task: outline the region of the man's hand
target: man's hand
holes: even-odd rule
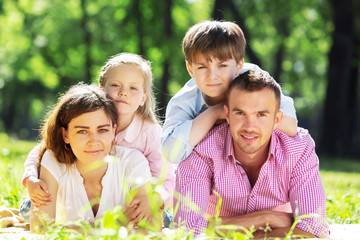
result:
[[[31,202],[34,207],[39,207],[42,205],[47,205],[50,201],[51,203],[52,199],[48,190],[46,183],[39,179],[33,176],[31,176],[26,179],[26,186]]]

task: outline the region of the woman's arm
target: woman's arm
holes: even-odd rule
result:
[[[41,229],[42,225],[41,221],[52,222],[55,220],[56,212],[56,200],[58,188],[58,184],[55,178],[54,177],[45,167],[41,166],[40,171],[40,180],[44,181],[47,185],[49,190],[49,192],[52,197],[53,201],[49,202],[45,205],[41,205],[40,207],[31,206],[31,211],[30,226],[31,232],[35,232]]]

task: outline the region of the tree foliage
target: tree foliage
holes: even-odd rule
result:
[[[40,122],[47,110],[55,101],[59,93],[63,92],[71,85],[80,81],[96,83],[100,69],[109,57],[121,52],[139,53],[152,62],[159,114],[163,116],[168,99],[180,89],[189,78],[184,63],[184,57],[181,51],[181,42],[185,33],[191,25],[206,19],[223,19],[237,22],[243,29],[248,42],[246,61],[258,64],[272,75],[282,84],[284,92],[294,99],[300,126],[308,128],[315,139],[323,139],[330,138],[322,131],[323,121],[335,118],[328,114],[334,109],[328,103],[330,98],[337,98],[329,90],[333,68],[340,72],[344,70],[345,63],[340,60],[336,65],[331,65],[331,49],[336,40],[336,23],[334,17],[339,9],[332,0],[311,0],[297,1],[275,0],[168,0],[161,1],[149,0],[96,1],[92,0],[55,0],[51,1],[37,0],[2,0],[0,6],[0,130],[15,134],[22,138],[33,138],[37,133]],[[353,25],[351,30],[353,34],[352,83],[349,78],[342,80],[349,83],[353,92],[347,92],[351,97],[341,102],[339,106],[346,105],[352,127],[345,130],[352,133],[352,139],[334,152],[345,154],[349,152],[360,154],[355,151],[343,148],[359,145],[358,102],[359,59],[360,43],[359,31],[360,21],[358,14],[359,5],[356,1],[348,0],[346,4],[352,4]],[[335,128],[342,122],[340,117],[329,128]],[[334,114],[339,114],[344,108],[338,107]],[[344,133],[330,136],[345,138]],[[323,146],[330,145],[322,140]],[[328,105],[324,108],[325,100]],[[341,82],[334,82],[335,86]]]

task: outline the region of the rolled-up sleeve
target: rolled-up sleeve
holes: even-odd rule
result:
[[[31,176],[38,177],[38,168],[37,168],[39,160],[40,144],[38,144],[32,149],[28,155],[26,160],[24,164],[25,170],[22,179],[22,185],[26,187],[26,179]]]
[[[180,163],[177,170],[176,179],[174,199],[174,205],[176,209],[178,207],[174,220],[177,228],[186,225],[188,230],[193,229],[196,236],[206,229],[208,222],[205,216],[208,207],[212,186],[213,166],[212,161],[201,156],[195,151],[188,157],[188,158]]]
[[[296,112],[294,105],[294,102],[292,98],[288,96],[283,95],[283,92],[281,95],[280,109],[284,114],[286,116],[291,117],[297,119]]]
[[[190,110],[186,108],[186,104],[181,105],[176,101],[170,101],[167,107],[166,116],[166,120],[163,127],[162,134],[162,151],[166,159],[174,163],[178,163],[185,159],[190,155],[194,148],[188,144],[191,129],[194,117]]]
[[[310,141],[299,159],[291,174],[289,198],[293,210],[294,208],[298,216],[309,215],[317,215],[314,217],[307,217],[300,220],[296,227],[302,230],[323,238],[329,238],[329,231],[326,219],[326,197],[319,171],[319,161],[314,149],[314,145],[312,141]]]

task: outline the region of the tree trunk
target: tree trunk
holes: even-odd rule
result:
[[[91,59],[90,55],[91,39],[91,35],[88,28],[87,29],[88,15],[86,9],[86,0],[81,0],[81,6],[83,14],[81,21],[81,27],[83,30],[83,34],[85,49],[84,57],[85,59],[85,66],[84,82],[90,83],[92,82],[90,68],[91,70]]]
[[[161,79],[161,92],[159,98],[159,102],[158,106],[166,106],[167,104],[168,88],[168,83],[171,76],[170,75],[170,60],[171,52],[170,54],[171,49],[170,46],[173,33],[172,28],[173,21],[171,16],[172,0],[166,0],[165,2],[164,21],[164,28],[166,40],[168,46],[168,50],[165,54],[165,56],[163,64],[163,73]],[[165,115],[166,109],[166,107],[160,107],[159,110],[158,114],[161,119],[163,119]]]
[[[240,26],[248,43],[251,42],[251,37],[246,27],[245,26],[244,22],[232,0],[216,0],[214,5],[213,14],[213,18],[217,20],[223,20],[224,18],[224,14],[223,14],[226,8],[228,8],[231,12],[234,18],[236,23]],[[247,57],[249,58],[250,62],[259,65],[261,68],[261,62],[259,58],[256,55],[251,46],[252,45],[247,45],[246,50]]]
[[[328,83],[326,98],[324,109],[324,116],[322,134],[320,145],[320,151],[325,154],[332,156],[337,156],[349,154],[352,144],[351,137],[353,133],[352,122],[355,118],[354,113],[354,98],[356,93],[354,86],[356,80],[353,75],[352,67],[354,56],[354,40],[353,23],[354,19],[353,14],[352,0],[347,0],[341,1],[333,0],[329,2],[332,4],[334,20],[333,44],[330,51],[329,56]]]

